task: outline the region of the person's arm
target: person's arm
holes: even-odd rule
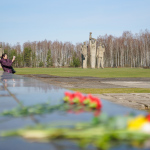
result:
[[[13,62],[11,60],[9,61],[1,61],[1,64],[4,66],[11,67]]]
[[[15,60],[15,56],[13,56],[12,62],[16,61]]]

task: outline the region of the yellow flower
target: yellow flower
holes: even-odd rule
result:
[[[144,116],[140,115],[141,116],[138,116],[135,118],[128,121],[128,129],[134,130],[138,130],[142,128],[143,124],[147,122],[147,120]]]

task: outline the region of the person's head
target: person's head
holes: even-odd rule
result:
[[[1,59],[7,59],[7,54],[5,52],[3,55],[2,53]]]

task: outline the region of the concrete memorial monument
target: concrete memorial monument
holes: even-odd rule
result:
[[[82,44],[81,50],[82,58],[82,68],[84,68],[82,69],[87,68],[87,46],[85,41],[83,46]]]
[[[91,68],[95,68],[96,62],[96,39],[94,38],[92,38],[92,32],[90,32],[89,40],[90,52],[91,64]]]
[[[97,68],[100,68],[101,65],[101,68],[104,68],[104,55],[105,49],[103,44],[102,46],[101,42],[97,49],[97,55],[96,53],[97,61]]]

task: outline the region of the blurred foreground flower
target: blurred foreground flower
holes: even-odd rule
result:
[[[70,104],[74,104],[85,105],[89,107],[89,108],[100,109],[102,106],[100,99],[92,96],[93,95],[88,94],[90,95],[84,96],[82,93],[78,92],[73,93],[69,92],[65,92],[65,97],[63,98],[64,102],[66,102]]]
[[[113,117],[103,113],[99,116],[96,115],[100,113],[100,109],[96,109],[95,116],[91,122],[74,124],[74,126],[70,128],[69,125],[69,121],[67,125],[63,127],[59,128],[60,124],[59,122],[58,127],[55,123],[54,126],[47,125],[43,125],[31,126],[26,128],[13,131],[7,131],[3,132],[1,136],[21,136],[27,139],[32,141],[43,142],[50,142],[51,140],[60,139],[67,139],[71,140],[76,141],[81,145],[86,146],[90,144],[91,144],[101,149],[108,149],[111,144],[109,143],[122,142],[128,142],[133,145],[141,147],[143,143],[149,139],[150,139],[150,123],[147,117],[147,116],[123,116],[115,116]]]
[[[140,130],[147,133],[150,133],[150,114],[149,114],[146,116],[140,115],[134,118],[129,120],[128,123],[128,129],[133,130]]]

